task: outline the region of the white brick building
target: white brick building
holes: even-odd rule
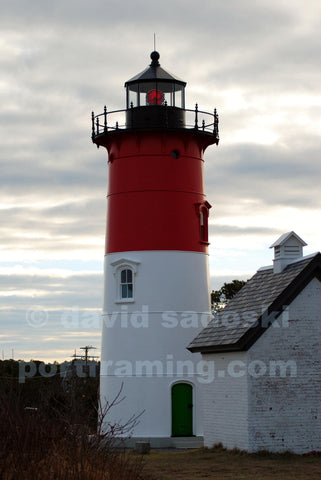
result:
[[[267,450],[277,452],[288,450],[298,453],[306,453],[314,450],[321,451],[321,253],[302,257],[302,247],[306,244],[293,232],[284,235],[272,245],[275,253],[273,266],[261,268],[217,316],[193,341],[188,348],[191,352],[202,352],[203,360],[214,362],[215,380],[204,386],[203,399],[204,443],[207,447],[220,442],[229,449],[235,447],[249,451]]]

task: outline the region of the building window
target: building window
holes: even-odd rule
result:
[[[122,269],[120,273],[120,295],[121,299],[132,299],[133,297],[133,273],[131,269]]]
[[[206,201],[200,204],[196,204],[197,213],[199,218],[199,222],[200,242],[203,243],[207,243],[208,245],[208,224],[209,210],[212,206]]]
[[[205,217],[203,209],[202,209],[200,213],[200,236],[202,241],[207,241],[208,239],[206,234],[205,221],[204,217]]]
[[[116,260],[110,264],[113,269],[115,293],[115,303],[131,303],[135,301],[136,283],[136,278],[140,262],[135,259],[121,258]]]

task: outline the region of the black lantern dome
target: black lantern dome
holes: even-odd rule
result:
[[[160,55],[157,51],[153,51],[150,56],[152,61],[150,65],[143,71],[129,80],[125,83],[126,91],[126,107],[127,109],[126,124],[137,128],[150,126],[154,128],[158,126],[162,128],[164,122],[167,122],[167,126],[179,128],[184,127],[185,119],[184,111],[185,107],[185,90],[186,82],[173,75],[165,70],[160,66],[159,59]],[[165,115],[164,108],[159,107],[166,107],[166,113]]]

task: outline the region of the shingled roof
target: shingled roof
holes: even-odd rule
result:
[[[205,353],[247,350],[272,323],[278,319],[282,312],[312,279],[316,276],[321,282],[321,253],[316,253],[296,260],[287,265],[281,273],[274,273],[273,267],[262,267],[229,302],[225,308],[217,314],[213,320],[207,325],[187,347],[191,352],[200,352]]]

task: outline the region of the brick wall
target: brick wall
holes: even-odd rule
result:
[[[248,415],[247,398],[247,376],[239,373],[240,369],[235,362],[246,362],[246,352],[235,352],[237,353],[215,354],[203,355],[203,360],[214,363],[215,378],[213,382],[204,385],[203,400],[204,445],[210,447],[217,443],[221,442],[225,447],[230,448],[237,447],[241,449],[248,449],[248,438],[247,419]]]
[[[248,375],[249,405],[249,451],[264,449],[275,451],[290,450],[300,454],[314,450],[321,450],[321,283],[315,278],[309,284],[294,300],[288,310],[288,321],[286,316],[278,323],[280,327],[270,327],[249,350],[247,359],[251,374]],[[281,362],[287,367],[283,373],[284,377],[280,376],[281,371],[274,372],[274,362]]]

